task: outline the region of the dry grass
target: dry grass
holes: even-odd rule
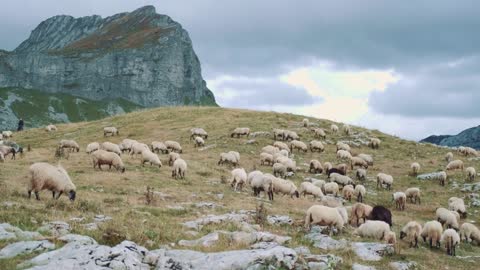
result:
[[[253,210],[258,206],[249,189],[237,194],[221,181],[222,176],[229,178],[231,168],[216,166],[220,152],[235,150],[241,153],[241,166],[248,171],[255,167],[265,172],[271,172],[271,167],[260,166],[258,156],[262,147],[273,142],[271,138],[257,137],[257,144],[245,144],[247,139],[229,138],[229,131],[238,126],[248,126],[253,131],[270,131],[274,128],[287,128],[298,131],[305,143],[313,139],[313,134],[299,125],[304,117],[296,115],[215,108],[178,107],[148,110],[86,123],[60,125],[57,133],[47,133],[42,129],[35,129],[16,134],[14,140],[23,145],[31,145],[32,151],[26,153],[24,157],[15,161],[8,160],[0,166],[0,183],[1,201],[12,201],[21,204],[16,208],[0,208],[0,222],[7,222],[25,229],[36,229],[42,221],[63,220],[83,216],[90,222],[97,213],[113,216],[113,221],[105,223],[96,231],[87,231],[77,223],[73,225],[74,232],[92,236],[101,243],[113,245],[127,238],[149,248],[157,248],[161,245],[175,243],[182,239],[193,239],[179,223],[210,213],[224,213],[240,209]],[[435,207],[446,206],[449,196],[463,196],[458,189],[454,190],[450,181],[446,187],[441,187],[437,183],[421,182],[408,175],[410,164],[414,160],[422,165],[422,172],[441,170],[445,165],[443,157],[447,150],[403,140],[380,133],[355,127],[353,131],[359,131],[380,138],[383,142],[379,150],[372,150],[365,147],[352,149],[358,153],[373,154],[376,163],[367,173],[371,177],[382,171],[393,175],[395,180],[392,191],[404,190],[409,187],[418,186],[423,190],[422,205],[407,204],[406,211],[394,211],[394,230],[398,233],[402,226],[410,220],[425,221],[433,219]],[[147,143],[171,139],[179,141],[185,150],[182,156],[187,162],[189,167],[185,180],[173,180],[167,162],[167,155],[160,155],[164,167],[142,167],[139,160],[123,156],[127,171],[123,174],[112,171],[93,170],[90,158],[83,151],[88,143],[95,141],[101,142],[108,140],[117,143],[128,137]],[[69,159],[60,161],[70,174],[78,189],[77,200],[73,205],[64,197],[54,202],[48,192],[41,192],[41,202],[26,199],[27,170],[32,163],[42,161],[56,163],[55,154],[56,145],[62,139],[74,139],[83,147],[79,153],[70,153]],[[363,263],[377,266],[377,269],[386,269],[389,262],[402,259],[417,261],[421,269],[478,269],[476,263],[446,256],[444,250],[429,250],[423,243],[419,249],[408,249],[408,244],[402,243],[400,253],[376,263]],[[297,220],[303,219],[304,211],[315,202],[310,198],[291,199],[277,196],[273,204],[265,203],[264,208],[268,214],[288,215]],[[307,245],[316,253],[322,253],[303,238],[304,234],[302,227],[290,226],[275,227],[266,224],[264,230],[293,237],[290,246]],[[203,151],[198,151],[189,139],[189,129],[196,126],[204,128],[210,133],[206,145],[216,144],[216,147]],[[366,203],[385,205],[393,209],[390,191],[376,190],[374,182],[368,182]],[[335,162],[335,147],[327,144],[325,153],[295,153],[296,164],[304,167],[312,158]],[[341,267],[347,269],[355,262],[361,262],[352,252],[348,251],[331,252],[342,256],[346,263]],[[210,200],[226,207],[210,210],[194,208],[191,203]],[[462,243],[456,254],[461,256],[480,254],[480,248]],[[146,203],[147,186],[172,197],[164,201],[154,197]],[[102,127],[111,125],[118,127],[122,136],[103,138]],[[204,251],[216,251],[243,248],[224,241],[210,249],[198,248]],[[223,224],[204,227],[198,237],[217,229],[236,230],[233,225]],[[460,184],[464,182],[465,175],[459,172],[449,176]],[[468,221],[475,221],[478,225],[480,215],[471,208]],[[300,172],[291,179],[298,185],[308,173]],[[326,120],[314,120],[326,129],[332,123]],[[179,204],[185,206],[184,210],[170,209],[166,206]],[[347,138],[328,134],[327,139],[334,141]],[[478,167],[478,161],[471,162],[462,157],[468,166]],[[11,261],[0,261],[0,268],[12,265]],[[341,237],[352,239],[350,228]],[[224,193],[223,201],[217,198],[218,193]]]

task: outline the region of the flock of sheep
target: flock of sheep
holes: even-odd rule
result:
[[[316,139],[326,140],[327,132],[321,128],[310,128],[315,139],[307,144],[301,141],[297,133],[291,130],[273,129],[273,143],[262,148],[259,157],[259,163],[263,166],[271,166],[271,173],[266,173],[259,170],[248,172],[240,166],[240,152],[234,151],[221,153],[217,165],[229,165],[233,167],[229,183],[236,192],[248,186],[252,189],[254,196],[259,196],[263,192],[268,199],[274,201],[274,196],[279,194],[297,197],[311,195],[319,203],[306,210],[304,227],[309,230],[312,225],[328,226],[331,232],[341,233],[349,225],[357,227],[352,234],[362,237],[374,238],[392,244],[397,243],[396,234],[392,229],[392,213],[387,207],[380,205],[373,206],[363,203],[368,193],[365,184],[368,168],[374,164],[374,156],[361,153],[353,156],[349,144],[339,141],[336,145],[336,158],[340,163],[335,166],[330,162],[323,163],[316,159],[309,161],[308,172],[312,174],[325,174],[328,180],[315,180],[302,182],[298,188],[294,182],[287,179],[299,169],[292,156],[295,151],[300,155],[308,151],[321,153],[325,151],[324,142]],[[455,256],[455,249],[461,240],[480,244],[480,231],[475,225],[465,222],[460,226],[458,222],[468,214],[463,199],[452,196],[448,201],[448,208],[436,208],[435,219],[422,225],[416,221],[409,221],[399,233],[400,238],[408,242],[411,247],[417,247],[420,237],[432,247],[439,247],[442,243],[448,254]],[[124,139],[120,144],[92,142],[86,146],[86,152],[91,156],[93,168],[101,170],[104,165],[123,173],[125,169],[121,156],[126,153],[134,158],[139,157],[142,167],[146,162],[153,166],[163,167],[157,153],[168,154],[168,165],[173,167],[171,177],[184,179],[187,171],[187,162],[181,158],[182,147],[177,141],[154,141],[149,145],[130,139]],[[76,196],[76,188],[65,169],[46,163],[36,163],[30,166],[30,182],[28,188],[28,197],[33,192],[38,200],[40,191],[48,189],[57,200],[64,193],[73,201]],[[403,211],[408,200],[412,203],[421,203],[421,190],[417,187],[412,187],[402,191],[393,192],[392,199],[397,210]],[[453,160],[453,153],[449,152],[444,159],[448,162],[444,171],[435,174],[434,178],[443,186],[447,180],[447,171],[465,169],[462,160]],[[209,134],[203,128],[192,128],[190,138],[196,148],[204,146]],[[394,177],[384,172],[379,172],[376,177],[377,188],[391,190],[394,185]],[[79,146],[74,140],[61,140],[58,147],[72,151],[81,151]],[[231,138],[249,137],[250,128],[236,128],[230,134]],[[332,124],[329,132],[333,134],[342,132],[347,136],[353,134],[350,126],[344,125],[341,131],[336,125]],[[103,131],[104,136],[120,136],[116,127],[105,127]],[[461,147],[457,150],[464,155],[478,155],[477,151],[468,147]],[[418,162],[411,163],[410,173],[416,176],[422,168]],[[377,150],[381,145],[381,140],[371,137],[368,146]],[[467,180],[474,180],[477,171],[472,167],[466,168]],[[340,197],[347,201],[357,200],[351,207],[345,207]],[[58,129],[53,125],[49,125],[45,129],[50,132]],[[304,127],[310,127],[309,119],[304,119],[303,123]],[[0,155],[2,159],[7,153],[3,153],[0,146]],[[353,173],[353,179],[347,174],[350,169]]]

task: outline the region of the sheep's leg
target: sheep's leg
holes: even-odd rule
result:
[[[30,190],[28,190],[28,199],[32,198],[31,197],[31,195],[32,191]]]
[[[55,191],[52,191],[52,198],[55,199]]]
[[[415,237],[415,246],[413,247],[418,248],[418,237]]]
[[[63,193],[63,191],[60,191],[57,196],[56,199],[58,200]]]
[[[434,247],[433,246],[433,242],[432,238],[430,238],[429,243],[430,248]]]
[[[40,200],[39,196],[39,192],[37,191],[33,192],[35,193],[36,200]]]

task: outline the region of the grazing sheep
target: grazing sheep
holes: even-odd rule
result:
[[[235,167],[238,165],[237,159],[236,156],[231,153],[221,153],[220,156],[220,158],[217,164],[219,165],[226,164],[230,164]]]
[[[354,191],[354,196],[356,196],[357,200],[357,202],[363,202],[363,200],[366,195],[366,188],[362,185],[356,185]]]
[[[46,126],[45,129],[47,132],[56,131],[58,130],[56,126],[52,124],[50,124]]]
[[[274,163],[274,159],[272,155],[267,153],[261,153],[260,155],[260,159],[261,165],[265,165],[272,166]]]
[[[348,222],[352,225],[358,226],[360,223],[360,221],[362,218],[364,223],[370,215],[373,209],[373,207],[369,206],[369,205],[361,203],[355,203],[352,207],[350,222]]]
[[[331,233],[333,228],[334,226],[340,234],[345,224],[344,218],[340,212],[339,208],[334,208],[321,205],[313,205],[307,210],[305,220],[305,226],[306,230],[310,230],[312,225],[329,226]]]
[[[282,149],[276,154],[274,155],[281,155],[285,157],[289,157],[289,150]]]
[[[152,152],[167,154],[168,152],[168,150],[166,146],[163,142],[155,141],[154,140],[151,144],[151,148]]]
[[[141,154],[145,149],[149,149],[149,148],[146,144],[137,142],[134,142],[131,146],[130,155],[136,157],[137,155],[141,155]]]
[[[349,177],[345,175],[342,175],[337,173],[333,173],[329,175],[331,176],[329,177],[331,182],[335,182],[338,184],[343,186],[350,185],[354,186],[355,184],[353,180]]]
[[[330,207],[342,207],[343,205],[343,200],[342,198],[338,198],[330,195],[325,195],[327,196],[323,196],[320,200],[317,200],[320,205],[322,205]]]
[[[285,195],[290,195],[292,199],[293,197],[294,196],[298,198],[299,198],[299,193],[296,186],[295,185],[292,181],[280,179],[278,178],[274,178],[273,181],[273,189],[275,193],[281,193]]]
[[[121,155],[121,151],[119,146],[113,143],[109,142],[104,142],[100,145],[100,149],[110,152],[112,152],[120,156]]]
[[[378,149],[381,143],[381,140],[377,138],[371,138],[369,144],[368,142],[368,146],[372,148],[373,149]]]
[[[76,195],[76,188],[65,169],[60,165],[54,166],[47,163],[39,162],[40,163],[35,163],[29,167],[30,181],[28,187],[28,197],[30,200],[32,191],[33,191],[37,200],[40,200],[39,196],[39,192],[46,189],[52,191],[53,198],[58,199],[63,193],[67,194],[70,200],[74,202]],[[55,196],[57,192],[57,196]]]
[[[334,182],[329,182],[331,183],[325,183],[324,186],[324,193],[327,194],[332,194],[336,197],[337,197],[339,192],[339,188],[338,184]]]
[[[16,155],[16,152],[14,148],[10,146],[2,145],[0,145],[0,152],[2,155],[3,161],[7,156],[8,154],[12,154],[12,155],[11,159],[15,159]]]
[[[465,205],[463,199],[456,197],[452,197],[448,199],[449,210],[457,212],[461,215],[462,218],[466,218],[467,217],[467,213]]]
[[[372,166],[374,164],[373,159],[374,158],[370,155],[361,153],[362,154],[358,154],[357,157],[361,158],[366,161],[369,166]]]
[[[119,132],[117,128],[115,127],[104,127],[103,132],[104,130],[104,137],[106,137],[108,135],[114,136],[117,135],[118,137],[119,133]]]
[[[478,157],[479,156],[478,152],[474,149],[470,147],[463,147],[461,153],[465,155],[465,156],[469,156],[470,155]]]
[[[367,176],[367,171],[364,169],[360,168],[359,167],[356,171],[355,175],[357,179],[361,181],[365,181]]]
[[[410,202],[416,204],[418,200],[418,204],[421,204],[421,193],[419,188],[415,187],[411,188],[408,188],[405,192],[407,199],[410,199]]]
[[[325,162],[323,166],[324,170],[327,172],[333,168],[333,165],[329,162]]]
[[[400,210],[401,211],[405,210],[406,198],[406,194],[403,192],[394,192],[392,196],[392,201],[396,202],[395,203],[396,209]]]
[[[104,165],[109,165],[109,169],[111,169],[112,165],[117,171],[125,172],[125,167],[122,160],[121,160],[120,156],[115,153],[99,149],[91,154],[93,163],[93,166],[94,170],[97,166],[102,171],[101,166]]]
[[[269,145],[266,146],[261,149],[263,151],[261,152],[267,153],[273,155],[280,152],[280,149],[276,147]]]
[[[203,138],[199,136],[196,136],[194,139],[194,147],[201,147],[205,145],[205,142]]]
[[[393,183],[393,177],[390,175],[384,173],[381,173],[377,174],[377,188],[379,187],[383,187],[384,184],[388,190],[391,190],[391,187]]]
[[[325,150],[324,146],[320,141],[314,140],[310,142],[310,151],[313,152],[317,151],[318,152],[323,152]]]
[[[350,146],[348,144],[341,142],[337,142],[336,146],[337,152],[340,150],[344,150],[348,152],[352,151],[351,150]]]
[[[400,232],[400,239],[404,239],[409,243],[409,247],[413,247],[418,248],[418,240],[421,235],[422,231],[422,227],[418,222],[414,221],[410,221],[404,226]]]
[[[360,166],[366,169],[367,169],[369,165],[368,164],[365,160],[359,157],[352,157],[350,160],[351,167],[352,171],[355,166]]]
[[[146,162],[150,163],[151,166],[155,165],[159,167],[160,169],[162,166],[162,164],[158,156],[154,153],[149,150],[151,149],[144,149],[142,152],[142,158],[141,162],[143,167]]]
[[[345,135],[349,136],[351,133],[352,132],[350,126],[346,124],[345,123],[342,128]]]
[[[443,228],[441,224],[437,221],[433,220],[435,221],[430,221],[425,223],[422,229],[421,236],[423,238],[424,242],[429,242],[430,249],[434,246],[438,248],[440,248],[440,240],[443,232]]]
[[[191,133],[190,140],[194,139],[196,136],[201,137],[205,139],[209,138],[208,137],[208,133],[202,128],[194,128],[190,129]]]
[[[448,177],[447,179],[447,175],[446,172],[442,171],[434,175],[435,176],[431,179],[434,180],[438,180],[440,185],[445,186],[445,182],[446,184]]]
[[[324,195],[320,187],[317,186],[309,182],[302,182],[300,186],[298,191],[301,196],[303,194],[304,197],[306,197],[306,195],[311,195],[315,198],[322,198]]]
[[[315,159],[310,161],[309,169],[309,173],[320,174],[323,172],[323,167],[320,161],[319,161]]]
[[[309,124],[309,119],[305,118],[304,118],[302,122],[304,127],[308,127],[310,123]]]
[[[255,170],[253,171],[249,173],[248,172],[247,179],[247,184],[250,185],[251,185],[252,180],[256,177],[262,176],[264,175],[263,172],[262,172],[258,170]]]
[[[456,256],[456,246],[459,245],[460,241],[460,237],[456,231],[452,229],[447,229],[442,234],[440,242],[443,243],[448,255],[455,256]]]
[[[284,134],[285,130],[281,129],[273,129],[273,139],[276,140],[278,139],[285,140]]]
[[[343,198],[351,202],[351,200],[353,196],[355,191],[352,185],[346,185],[342,190]]]
[[[326,139],[326,135],[325,131],[321,128],[316,128],[312,131],[314,131],[314,137],[323,139],[324,140]]]
[[[470,223],[463,223],[460,228],[460,239],[465,241],[466,242],[476,242],[478,246],[479,244],[480,246],[480,230],[474,225]]]
[[[2,131],[3,138],[5,138],[5,139],[13,137],[13,132],[11,131]]]
[[[174,162],[181,157],[180,156],[179,154],[174,152],[170,152],[168,156],[169,158],[169,162],[168,160],[169,166],[173,166]]]
[[[333,134],[338,133],[339,129],[337,125],[333,124],[330,126],[330,129]]]
[[[135,143],[139,143],[135,140],[129,139],[124,139],[119,145],[119,147],[122,153],[125,152],[130,152],[133,144]]]
[[[390,244],[395,245],[396,243],[396,236],[395,232],[391,231],[387,233],[384,236],[383,240],[388,244]]]
[[[420,170],[420,168],[421,168],[419,163],[415,162],[411,164],[410,169],[411,167],[411,172],[413,176],[417,176]]]
[[[176,179],[180,178],[184,180],[185,176],[187,169],[187,164],[184,159],[178,158],[174,161],[172,171],[172,177]]]
[[[465,169],[464,168],[464,164],[463,161],[459,160],[456,160],[449,162],[446,167],[446,169],[447,171],[460,169],[461,170]]]
[[[164,143],[168,150],[179,153],[182,153],[183,151],[181,146],[178,142],[174,141],[165,141]]]
[[[275,177],[279,176],[283,178],[286,178],[287,170],[286,166],[281,163],[275,163],[273,166],[273,174]]]
[[[382,206],[377,206],[379,205],[375,206],[374,206],[369,217],[367,218],[370,220],[378,220],[383,221],[392,226],[392,218],[391,211],[388,209]]]
[[[346,175],[346,171],[342,169],[336,168],[331,168],[331,169],[327,171],[327,175],[329,178],[331,174],[335,173],[343,175]]]
[[[284,130],[284,140],[290,141],[293,140],[299,140],[300,138],[296,132],[288,130]]]
[[[64,149],[69,149],[70,151],[74,151],[79,152],[80,147],[79,147],[78,143],[73,140],[61,140],[59,144],[60,147]]]
[[[86,148],[86,153],[89,154],[90,154],[95,151],[100,149],[100,144],[97,142],[93,142],[89,144],[88,144]]]
[[[337,159],[342,160],[350,160],[352,159],[352,155],[348,151],[344,150],[338,150],[336,155]]]
[[[250,186],[252,187],[254,193],[254,197],[259,195],[261,191],[268,195],[269,200],[273,201],[273,180],[274,176],[270,174],[264,174],[262,173],[260,174],[257,173],[252,175],[250,174],[249,173],[248,178],[252,177],[252,178],[250,182]]]
[[[283,157],[278,159],[277,158],[277,162],[282,164],[287,168],[287,172],[296,172],[296,162],[289,158]]]
[[[275,147],[279,149],[279,150],[283,150],[290,151],[290,149],[288,145],[286,143],[278,141],[275,141],[273,145]]]
[[[250,133],[250,129],[248,128],[236,128],[232,131],[231,135],[232,139],[234,136],[237,136],[238,139],[240,136],[244,136],[248,137]]]
[[[470,181],[474,181],[476,176],[476,172],[475,168],[471,167],[467,167],[465,170],[467,174],[467,179]]]
[[[458,230],[459,226],[456,214],[457,212],[451,211],[447,209],[443,208],[438,208],[436,211],[436,215],[437,221],[438,221],[443,225],[444,225],[448,228],[452,228]]]
[[[313,182],[312,180],[312,184],[320,188],[322,191],[323,193],[325,182],[326,184],[325,180],[314,180]]]
[[[454,157],[452,152],[448,152],[445,156],[445,161],[448,162],[452,161]]]
[[[385,240],[385,235],[386,237],[387,233],[391,232],[389,225],[383,221],[371,220],[369,220],[364,223],[360,225],[357,229],[354,230],[353,235],[358,235],[358,236],[371,238],[379,240]]]
[[[234,156],[236,160],[236,163],[239,164],[240,160],[240,156],[239,152],[233,151],[229,151],[228,153]]]
[[[294,153],[293,152],[293,150],[296,149],[299,151],[304,151],[306,153],[308,150],[307,145],[304,143],[300,141],[294,140],[293,139],[290,143],[290,152]]]
[[[247,175],[246,171],[242,168],[237,168],[231,171],[232,178],[230,182],[231,187],[234,188],[234,191],[237,191],[237,189],[242,190],[243,186],[247,181],[248,176]]]

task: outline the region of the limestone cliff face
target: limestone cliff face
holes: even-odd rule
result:
[[[38,90],[50,93],[64,93],[93,100],[109,100],[119,98],[127,100],[143,107],[186,105],[216,105],[214,97],[202,77],[200,63],[192,47],[192,43],[187,32],[181,25],[165,15],[158,15],[153,6],[147,6],[128,13],[123,13],[105,18],[94,16],[75,18],[68,16],[55,16],[39,24],[32,32],[29,38],[22,43],[12,52],[0,51],[0,87],[12,87]]]

